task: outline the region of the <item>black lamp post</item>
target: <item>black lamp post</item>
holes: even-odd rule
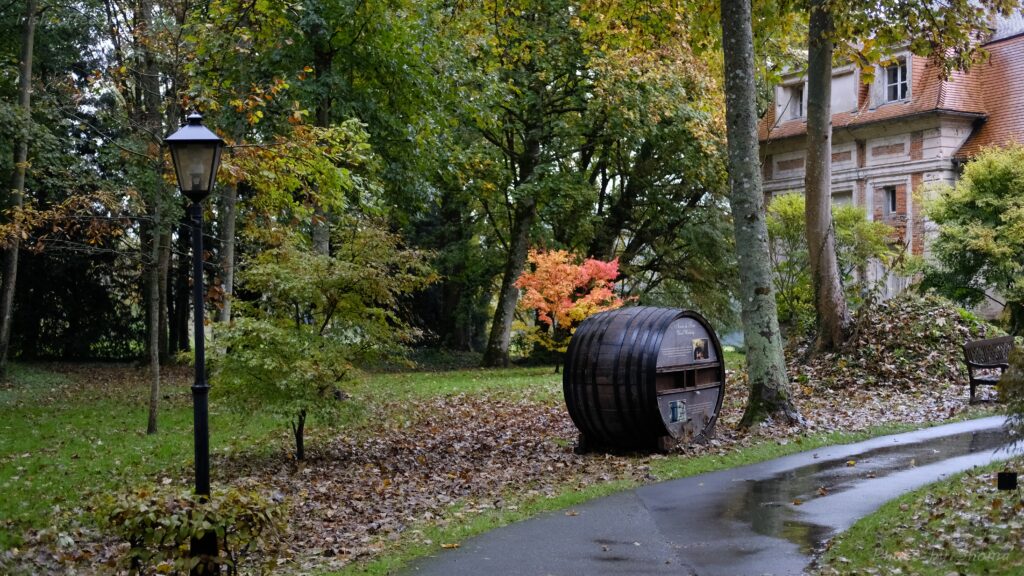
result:
[[[210,493],[209,453],[208,402],[209,387],[205,373],[204,303],[203,272],[203,215],[201,202],[211,193],[225,141],[202,125],[202,116],[194,111],[187,118],[187,124],[164,140],[170,149],[179,186],[182,192],[191,202],[189,213],[192,225],[194,321],[195,378],[192,390],[194,409],[195,489],[197,495],[209,497]],[[210,531],[204,538],[192,542],[192,556],[212,558],[217,555],[217,544],[216,535]],[[216,566],[212,563],[207,563],[204,572],[208,574]]]

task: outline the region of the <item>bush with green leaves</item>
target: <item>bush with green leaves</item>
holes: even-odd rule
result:
[[[1017,347],[1012,350],[1009,359],[1009,368],[1002,376],[997,386],[1000,400],[1004,403],[1005,411],[1009,416],[1007,426],[1015,435],[1018,442],[1024,441],[1024,348],[1020,347],[1021,339],[1017,338]]]
[[[427,263],[427,254],[402,247],[398,236],[387,231],[379,222],[348,215],[333,227],[331,255],[314,252],[305,236],[297,234],[284,237],[280,244],[247,258],[239,272],[240,287],[253,297],[238,303],[236,318],[230,325],[218,326],[212,358],[214,394],[225,398],[225,405],[238,410],[269,410],[289,420],[296,444],[296,459],[304,459],[304,432],[307,415],[329,418],[338,414],[343,405],[343,386],[353,378],[362,362],[396,357],[419,335],[399,315],[400,299],[432,282],[434,276]]]
[[[933,289],[962,304],[975,305],[988,298],[1004,298],[1009,317],[1009,333],[1024,336],[1024,145],[1017,144],[1004,148],[987,148],[965,166],[962,176],[956,186],[939,188],[938,197],[927,205],[927,214],[940,228],[931,246],[934,262],[926,272],[922,286]]]
[[[191,542],[213,533],[217,539],[218,555],[211,561],[219,566],[223,574],[258,573],[271,573],[277,564],[286,527],[283,507],[258,492],[236,487],[214,490],[210,497],[201,497],[178,488],[147,487],[115,495],[107,495],[99,501],[96,508],[101,524],[130,545],[123,559],[127,569],[133,574],[187,574],[203,560],[190,554]]]
[[[803,194],[787,193],[775,197],[767,208],[767,224],[770,240],[770,258],[773,271],[780,322],[801,333],[813,326],[815,312],[805,230],[805,200]],[[888,270],[895,266],[900,253],[890,242],[893,229],[884,223],[867,220],[865,209],[850,205],[833,205],[833,222],[835,229],[836,249],[840,272],[848,301],[855,306],[863,300],[865,295],[875,290],[876,286],[865,283],[867,265],[874,260],[882,263]]]

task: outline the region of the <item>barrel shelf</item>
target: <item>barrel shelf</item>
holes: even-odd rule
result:
[[[581,433],[580,448],[653,448],[680,441],[700,441],[712,433],[723,400],[725,369],[720,342],[707,321],[697,312],[675,309],[637,306],[603,312],[586,319],[576,331],[568,348],[563,376],[563,391],[570,416]]]
[[[721,383],[715,383],[711,385],[700,387],[675,388],[671,389],[660,390],[656,393],[660,395],[665,395],[679,393],[683,392],[698,391],[698,392],[707,390],[712,391],[712,390],[717,391],[721,387]]]
[[[685,370],[690,370],[708,368],[718,368],[722,365],[717,362],[708,362],[710,363],[692,364],[686,364],[667,366],[658,366],[656,369],[656,373],[670,373]]]

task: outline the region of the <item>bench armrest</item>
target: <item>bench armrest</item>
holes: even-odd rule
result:
[[[996,369],[1007,370],[1009,366],[1008,363],[994,363],[990,364],[984,363],[978,363],[967,361],[966,363],[969,368],[990,369]]]

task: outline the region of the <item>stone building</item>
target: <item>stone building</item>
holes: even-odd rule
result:
[[[905,50],[896,52],[888,65],[876,67],[873,83],[865,84],[860,69],[851,65],[834,69],[832,80],[832,202],[862,205],[871,219],[883,221],[896,228],[896,237],[912,254],[925,255],[928,224],[922,214],[922,197],[929,183],[955,183],[961,165],[984,146],[1024,142],[1024,18],[1019,14],[998,20],[983,46],[990,56],[987,62],[977,64],[967,73],[955,73],[944,81],[936,65]],[[775,90],[774,104],[759,126],[765,195],[803,190],[806,140],[806,82],[803,72],[789,74]],[[907,284],[907,278],[888,278],[887,293],[897,292]]]

